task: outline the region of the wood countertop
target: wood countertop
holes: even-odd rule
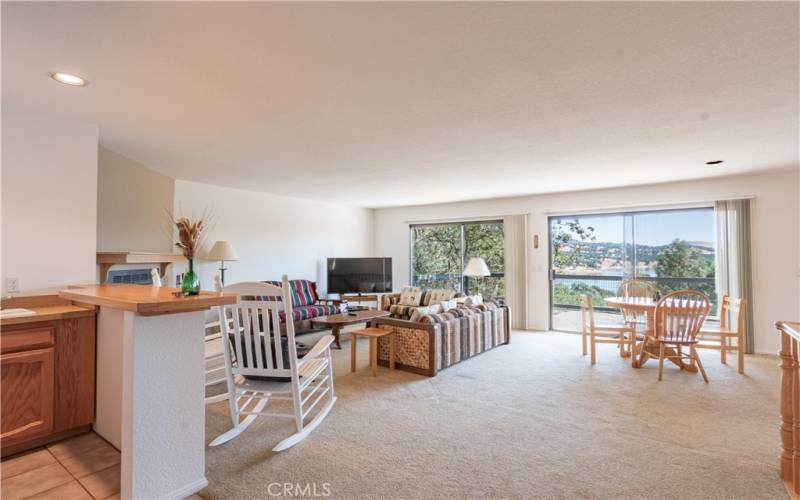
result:
[[[73,304],[69,301],[59,297],[55,294],[47,294],[43,295],[22,296],[2,299],[2,309],[22,308],[34,311],[34,315],[0,318],[0,327],[30,323],[88,316],[93,316],[96,308],[90,305]]]
[[[199,295],[193,296],[174,296],[180,289],[165,287],[154,287],[150,285],[116,284],[103,284],[75,287],[59,291],[59,297],[76,302],[134,312],[147,316],[189,312],[205,310],[218,305],[234,304],[237,300],[237,295],[225,294],[218,292],[201,291]]]

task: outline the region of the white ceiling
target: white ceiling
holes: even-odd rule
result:
[[[101,144],[176,178],[288,195],[379,207],[662,182],[798,166],[798,3],[239,3],[2,3],[2,104],[77,116],[100,124]],[[87,88],[68,88],[46,77],[54,70],[78,73],[92,82]],[[705,166],[704,161],[725,159],[723,166]]]

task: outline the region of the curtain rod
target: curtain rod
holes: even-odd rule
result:
[[[658,208],[671,209],[692,208],[706,206],[711,206],[717,201],[755,199],[755,195],[746,195],[748,196],[725,197],[716,199],[695,201],[677,201],[669,202],[647,203],[594,208],[589,208],[569,210],[555,210],[542,212],[543,215],[562,215],[617,212],[624,211],[630,211],[640,209],[660,209]]]
[[[409,224],[432,224],[454,222],[470,222],[494,220],[502,219],[509,216],[520,215],[530,215],[530,212],[521,212],[523,213],[507,214],[501,214],[489,216],[465,217],[442,218],[436,219],[407,220],[402,222]]]

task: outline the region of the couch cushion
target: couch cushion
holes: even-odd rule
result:
[[[418,321],[421,316],[426,315],[433,314],[437,314],[443,311],[441,303],[428,306],[422,306],[414,308],[410,316],[410,321]]]
[[[394,318],[404,319],[408,319],[413,313],[413,311],[419,306],[409,306],[398,304],[394,304],[389,307],[390,316]]]
[[[439,302],[452,299],[455,296],[456,292],[455,290],[447,289],[430,289],[425,295],[423,305],[431,305],[439,303]]]
[[[312,305],[316,303],[318,299],[316,291],[316,284],[312,281],[303,279],[289,280],[293,308],[294,307]],[[262,297],[262,300],[275,301],[281,301],[280,297]],[[263,281],[266,283],[281,287],[282,285],[281,281]]]
[[[313,305],[301,306],[293,308],[294,321],[300,321],[323,316],[331,314],[335,314],[341,312],[338,306],[331,304],[323,304],[321,305]],[[286,316],[286,311],[280,311],[280,317],[282,322],[285,322]]]
[[[421,304],[422,294],[422,290],[418,287],[405,286],[401,290],[401,295],[399,305],[408,306],[418,306]]]

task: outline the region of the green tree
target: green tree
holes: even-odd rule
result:
[[[656,257],[655,271],[657,276],[663,278],[715,278],[715,268],[714,261],[709,257],[701,253],[698,249],[691,246],[685,240],[675,239],[672,243],[661,251]],[[716,314],[717,297],[714,283],[696,283],[688,281],[684,282],[679,281],[675,282],[659,282],[658,289],[665,294],[675,290],[687,289],[699,291],[705,294],[713,305],[711,315]]]
[[[577,263],[582,251],[585,247],[587,242],[596,241],[595,231],[594,227],[588,225],[585,229],[579,222],[577,218],[573,220],[559,220],[554,223],[551,233],[553,254],[553,264],[556,269],[560,269],[574,267]]]
[[[676,239],[657,255],[655,268],[657,277],[687,277],[710,278],[714,278],[714,264],[696,249],[692,247],[684,240]]]

